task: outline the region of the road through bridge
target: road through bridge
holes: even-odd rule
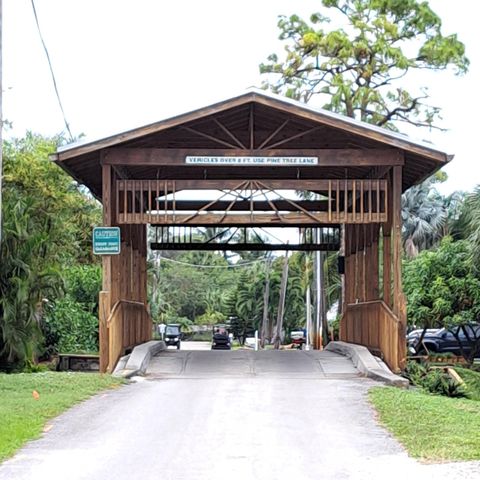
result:
[[[78,405],[51,422],[41,439],[29,443],[12,458],[0,466],[0,480],[133,480],[281,480],[302,479],[381,480],[388,478],[433,478],[437,480],[475,478],[475,471],[468,466],[425,466],[408,457],[405,451],[378,422],[367,396],[368,389],[379,384],[357,375],[349,361],[332,353],[289,351],[254,352],[221,352],[168,350],[155,359],[147,376],[139,381],[99,395]]]

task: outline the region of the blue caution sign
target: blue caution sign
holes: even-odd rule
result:
[[[121,245],[120,228],[118,227],[95,227],[93,230],[93,253],[97,255],[115,255],[120,253],[120,243]]]

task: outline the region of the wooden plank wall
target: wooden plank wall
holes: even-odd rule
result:
[[[406,352],[405,336],[406,328],[406,305],[402,287],[401,202],[401,167],[394,167],[392,173],[388,175],[388,218],[382,225],[376,224],[345,225],[345,261],[343,314],[340,326],[340,340],[365,345],[374,352],[379,350],[391,368],[397,370],[405,368]],[[383,252],[380,259],[380,236],[383,242]],[[382,281],[380,284],[380,274],[382,270]]]
[[[100,359],[100,371],[105,372],[109,366],[109,339],[110,333],[108,328],[117,328],[111,323],[107,322],[113,309],[118,302],[127,301],[138,302],[144,305],[147,311],[147,225],[120,225],[121,237],[121,251],[119,255],[104,256],[102,260],[103,264],[103,274],[102,291],[100,295],[99,327]],[[125,303],[118,314],[118,318],[123,319],[117,321],[123,337],[122,344],[132,346],[136,343],[147,340],[151,337],[151,328],[147,328],[147,320],[144,314],[138,313],[139,309],[130,307]],[[104,165],[102,169],[103,179],[103,226],[113,226],[118,225],[114,197],[115,174],[110,165]],[[138,336],[130,333],[138,331]]]

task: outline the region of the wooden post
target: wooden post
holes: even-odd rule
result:
[[[382,229],[383,231],[383,299],[386,305],[392,308],[391,289],[391,276],[392,266],[391,243],[391,229],[384,225]]]
[[[391,175],[388,173],[387,196],[387,222],[384,223],[382,227],[383,237],[383,299],[386,305],[392,308],[392,297],[391,293],[392,279],[392,253],[391,242],[392,220],[393,201],[392,194],[392,184]]]
[[[106,373],[109,362],[109,337],[108,328],[106,323],[111,311],[112,293],[112,257],[105,254],[102,258],[102,290],[99,297],[99,345],[100,365],[99,367],[100,373]],[[102,192],[103,214],[103,226],[112,226],[113,222],[112,188],[112,169],[111,165],[102,165]]]
[[[406,344],[405,340],[406,328],[406,309],[405,300],[402,287],[402,229],[401,206],[402,184],[402,166],[394,166],[393,171],[392,193],[393,199],[392,223],[393,271],[393,310],[400,322],[398,334],[398,351],[400,368],[404,370],[406,358]]]
[[[109,341],[107,321],[111,310],[110,296],[110,292],[106,291],[101,291],[99,297],[99,350],[100,362],[99,369],[100,373],[104,373],[107,371],[109,360]]]

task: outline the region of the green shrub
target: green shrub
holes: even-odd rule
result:
[[[195,322],[195,324],[200,325],[212,325],[221,323],[225,323],[227,319],[226,315],[220,312],[216,311],[211,311],[213,312],[207,312],[200,316],[196,317]]]
[[[77,302],[83,304],[86,309],[96,315],[98,310],[98,301],[102,283],[102,274],[100,265],[80,265],[68,268],[65,273],[66,294]]]
[[[460,376],[465,383],[467,392],[467,397],[473,400],[480,401],[480,373],[474,369],[470,369],[459,367],[455,367],[455,370]]]
[[[46,335],[48,353],[65,353],[98,352],[98,318],[90,312],[85,309],[80,303],[76,302],[67,296],[50,305],[44,323],[44,328]]]
[[[45,339],[44,358],[59,353],[89,353],[98,351],[98,298],[101,287],[101,269],[99,265],[77,265],[66,269],[63,273],[65,284],[65,297],[53,301],[44,309],[46,313],[42,327]]]
[[[406,376],[412,384],[431,394],[441,395],[455,398],[468,396],[467,388],[463,384],[459,383],[449,375],[441,369],[432,369],[427,365],[411,361],[407,363],[405,374]]]

